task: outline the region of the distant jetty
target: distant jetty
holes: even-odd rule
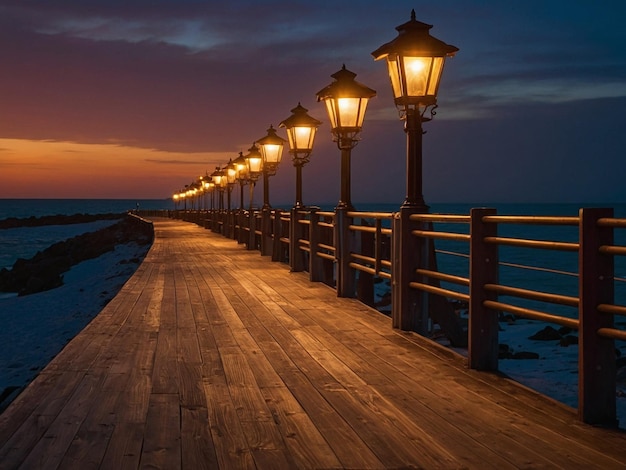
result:
[[[6,229],[22,227],[32,227],[52,225],[66,225],[93,222],[99,220],[110,220],[119,219],[125,216],[125,213],[88,214],[77,213],[72,215],[53,215],[37,217],[33,216],[25,218],[20,218],[12,217],[0,220],[0,229]]]

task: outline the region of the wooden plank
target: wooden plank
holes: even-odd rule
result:
[[[77,432],[92,406],[94,397],[100,388],[103,381],[103,376],[90,373],[83,376],[81,381],[52,423],[48,427],[42,439],[39,440],[22,463],[23,468],[55,468],[59,465],[72,442],[75,438]]]
[[[109,440],[107,448],[99,468],[106,469],[114,469],[118,470],[139,468],[139,465],[145,428],[145,423],[120,422],[116,424],[112,434]]]
[[[214,469],[218,467],[218,461],[214,446],[209,429],[209,421],[207,407],[190,408],[182,405],[181,410],[181,439],[182,461],[182,468],[191,469]]]
[[[166,394],[177,393],[178,389],[177,378],[178,372],[177,368],[176,343],[177,332],[175,327],[163,327],[159,330],[156,348],[152,378],[152,385],[153,393],[162,393]]]
[[[180,414],[179,399],[177,394],[151,394],[140,461],[140,467],[147,468],[176,469],[181,468],[181,431],[180,424],[181,418]]]
[[[204,383],[208,406],[208,412],[211,435],[215,448],[219,468],[254,468],[254,463],[251,451],[246,441],[242,426],[230,396],[228,387],[225,382],[223,377],[208,375],[209,380]]]

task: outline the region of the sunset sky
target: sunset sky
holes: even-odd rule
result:
[[[359,145],[352,151],[352,202],[402,202],[405,194],[405,135],[393,103],[385,63],[372,60],[371,52],[397,36],[395,27],[409,20],[413,8],[419,21],[434,25],[430,34],[461,49],[446,63],[435,119],[424,126],[424,194],[427,202],[626,202],[626,2],[622,0],[481,0],[393,1],[133,0],[0,0],[0,198],[166,198],[199,176],[234,158],[286,117],[299,102],[322,122],[311,161],[304,169],[304,202],[321,204],[339,200],[339,152],[332,140],[323,104],[316,102],[316,92],[332,82],[331,75],[345,64],[361,82],[379,93],[370,103]],[[295,171],[286,151],[277,175],[270,180],[272,203],[293,203]]]

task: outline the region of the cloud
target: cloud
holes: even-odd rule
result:
[[[189,160],[189,161],[182,160],[168,159],[158,159],[150,158],[145,160],[146,162],[160,164],[166,164],[171,165],[169,164],[180,165],[205,165],[206,161]]]

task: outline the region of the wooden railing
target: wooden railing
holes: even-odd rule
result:
[[[615,243],[615,232],[626,227],[626,219],[614,218],[612,209],[581,209],[578,217],[520,216],[498,215],[494,209],[472,209],[470,215],[412,214],[345,211],[325,212],[314,206],[283,211],[173,211],[158,214],[142,212],[144,216],[165,215],[191,221],[243,243],[276,261],[288,263],[292,271],[307,271],[311,280],[335,287],[339,296],[354,297],[383,311],[375,302],[375,285],[390,281],[392,327],[428,335],[435,323],[455,346],[467,346],[468,366],[474,370],[498,370],[498,341],[499,319],[506,314],[563,326],[578,332],[579,362],[579,418],[586,423],[616,426],[616,370],[615,341],[626,341],[626,332],[615,326],[614,316],[626,316],[626,306],[615,304],[615,283],[625,280],[615,276],[615,258],[626,258],[626,246]],[[569,275],[578,280],[573,292],[545,292],[501,281],[504,271],[512,268],[545,273]],[[575,267],[567,273],[557,266],[531,266],[499,258],[511,250],[536,250],[573,253]],[[566,241],[502,235],[508,228],[521,225],[537,227],[554,226],[570,227],[573,232]],[[456,257],[450,265],[454,272],[444,272],[436,262],[450,256]],[[458,316],[459,304],[468,310],[468,324],[465,328]]]

